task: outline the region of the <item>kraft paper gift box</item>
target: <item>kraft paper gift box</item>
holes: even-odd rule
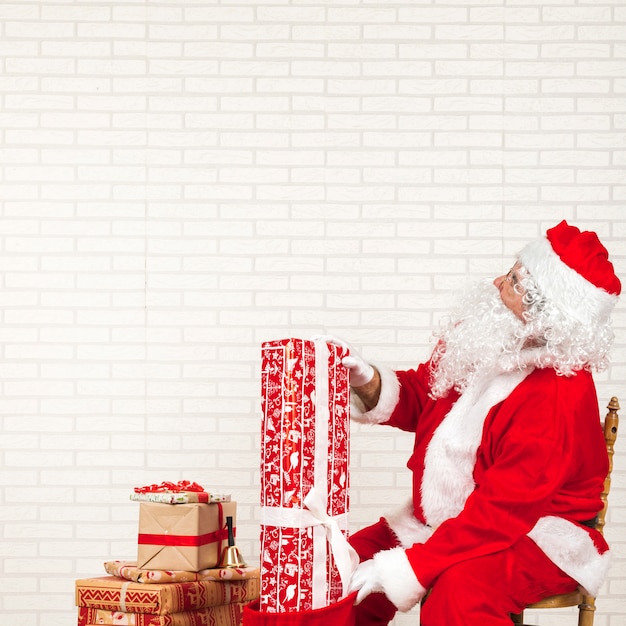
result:
[[[347,369],[340,362],[347,353],[345,348],[319,340],[283,339],[262,344],[262,402],[263,416],[261,446],[261,579],[260,610],[269,613],[311,611],[338,601],[346,595],[350,576],[358,561],[356,554],[347,544],[349,433],[349,389]]]
[[[227,546],[228,540],[226,517],[232,517],[234,530],[236,526],[236,501],[211,504],[202,503],[184,504],[168,504],[148,502],[140,502],[137,566],[144,569],[198,571],[214,567],[218,564],[223,550]]]
[[[212,607],[239,603],[244,604],[259,597],[259,577],[232,581],[200,581],[177,583],[150,584],[130,582],[126,579],[114,576],[95,577],[75,581],[75,602],[78,607],[119,613],[161,615],[179,614],[185,612],[191,612]]]

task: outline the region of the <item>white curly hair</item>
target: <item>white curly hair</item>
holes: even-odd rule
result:
[[[505,306],[491,282],[481,282],[466,292],[445,325],[435,335],[437,342],[431,361],[431,394],[434,398],[445,396],[451,388],[461,393],[477,378],[530,367],[543,368],[553,367],[559,375],[570,376],[583,369],[601,371],[607,367],[609,352],[614,336],[609,317],[605,315],[583,319],[574,310],[560,306],[546,295],[533,277],[523,265],[519,264],[516,269],[519,279],[516,289],[523,299],[524,309],[521,320]]]

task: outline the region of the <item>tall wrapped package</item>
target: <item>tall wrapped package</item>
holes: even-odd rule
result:
[[[261,612],[276,613],[309,611],[333,604],[346,596],[349,578],[359,559],[347,543],[349,492],[349,388],[347,371],[340,361],[348,353],[346,348],[321,340],[285,339],[263,343],[262,348],[262,403],[263,415],[261,449],[261,588],[259,607]]]

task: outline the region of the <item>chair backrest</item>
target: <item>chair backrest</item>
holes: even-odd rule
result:
[[[614,446],[617,436],[619,421],[618,413],[620,406],[617,397],[612,397],[607,407],[608,411],[604,421],[604,433],[609,463],[609,467],[607,475],[604,482],[604,487],[601,496],[603,504],[603,508],[598,514],[596,522],[596,528],[603,534],[608,503],[608,497],[611,485],[611,475],[613,467]]]

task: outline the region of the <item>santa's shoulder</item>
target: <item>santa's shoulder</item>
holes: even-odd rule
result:
[[[527,395],[540,396],[546,401],[556,400],[571,406],[572,403],[591,401],[593,403],[597,402],[595,384],[591,373],[586,370],[580,370],[568,376],[562,375],[551,368],[544,368],[535,370],[517,387],[516,392]]]

